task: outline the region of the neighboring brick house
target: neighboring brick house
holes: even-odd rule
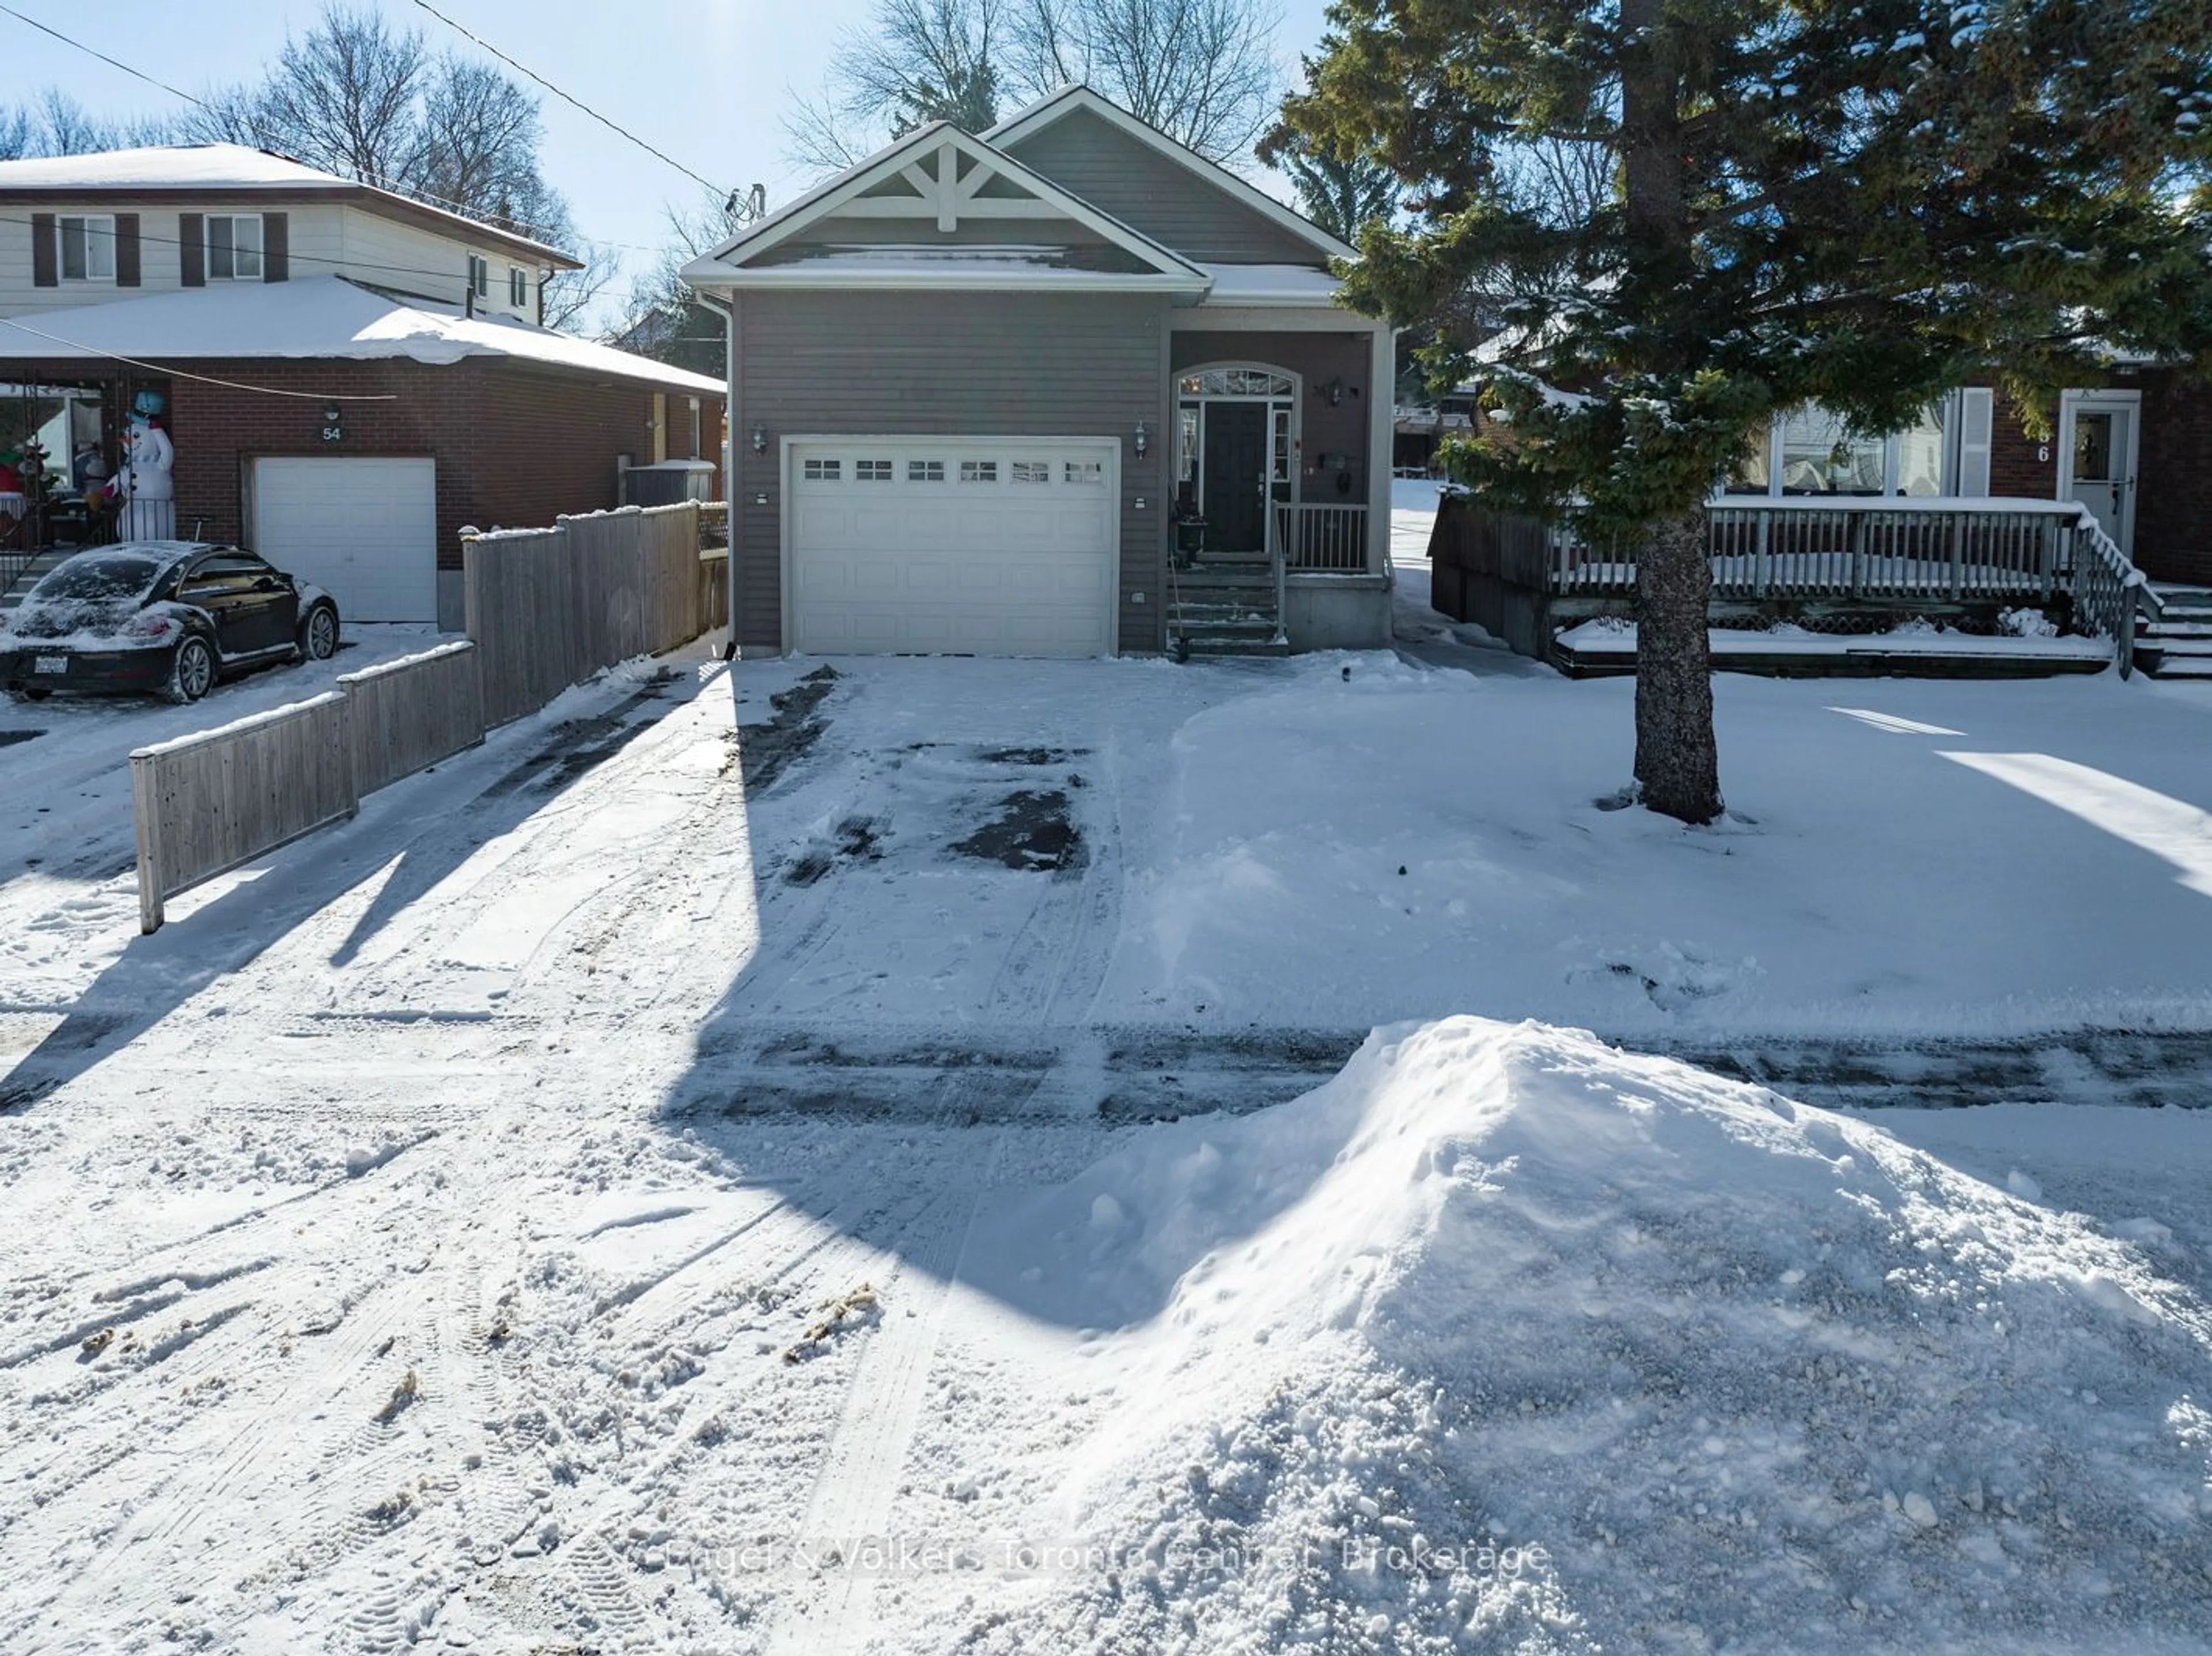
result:
[[[460,528],[529,525],[617,504],[620,464],[720,456],[722,383],[539,326],[544,280],[577,264],[550,246],[238,145],[199,145],[0,164],[0,422],[10,438],[43,431],[52,469],[66,471],[74,442],[90,438],[114,471],[134,408],[157,404],[173,446],[174,533],[240,542],[333,591],[350,619],[461,622]]]

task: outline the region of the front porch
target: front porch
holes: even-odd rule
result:
[[[1378,647],[1389,638],[1391,582],[1388,555],[1392,336],[1382,327],[1349,328],[1343,312],[1276,310],[1240,328],[1205,306],[1176,320],[1170,348],[1175,444],[1167,586],[1168,646],[1174,654],[1280,654],[1315,649]]]
[[[1786,623],[1795,635],[1844,634],[1876,640],[1854,654],[1857,669],[1917,675],[2037,676],[2117,660],[2124,676],[2137,664],[2137,624],[2159,619],[2161,600],[2090,513],[2073,501],[1929,497],[1839,497],[1746,502],[1720,496],[1707,510],[1713,582],[1708,612],[1713,628],[1755,633]],[[1634,614],[1637,560],[1633,548],[1589,544],[1559,525],[1486,510],[1468,494],[1448,494],[1440,504],[1431,543],[1436,609],[1452,618],[1480,625],[1519,652],[1576,672],[1632,670],[1633,648],[1587,649],[1588,632],[1563,646],[1562,638],[1589,621],[1628,620]],[[1991,649],[1986,641],[2020,624],[2020,612],[2046,617],[2061,634],[2099,641],[2094,657],[2081,649]],[[1799,647],[1763,652],[1751,640],[1716,658],[1745,671],[1843,670]],[[1878,638],[1908,622],[1956,634],[1960,649],[1881,648]]]

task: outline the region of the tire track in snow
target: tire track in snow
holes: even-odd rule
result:
[[[965,1256],[973,1222],[1012,1129],[1000,1127],[983,1155],[956,1154],[942,1158],[955,1171],[921,1218],[897,1239],[897,1254],[879,1299],[883,1313],[856,1362],[842,1417],[829,1443],[799,1534],[810,1557],[823,1558],[836,1550],[825,1580],[810,1579],[796,1559],[782,1610],[767,1645],[775,1656],[811,1656],[858,1651],[872,1629],[873,1576],[853,1559],[854,1545],[890,1536],[900,1474],[914,1438],[951,1295]]]

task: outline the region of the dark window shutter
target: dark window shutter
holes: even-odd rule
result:
[[[34,213],[31,219],[33,242],[33,283],[39,287],[58,287],[58,253],[55,215],[50,213]]]
[[[115,238],[114,259],[117,285],[125,288],[139,287],[142,280],[141,258],[140,218],[137,214],[118,213],[114,216]]]
[[[188,288],[205,286],[204,239],[204,216],[197,213],[184,213],[179,215],[179,250],[181,285]]]
[[[263,214],[264,258],[264,282],[276,282],[289,280],[289,220],[285,212]]]

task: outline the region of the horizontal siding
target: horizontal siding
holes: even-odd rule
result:
[[[358,207],[344,207],[344,256],[360,280],[456,305],[465,302],[467,255],[472,251],[485,258],[489,267],[489,293],[477,303],[482,312],[535,318],[538,272],[530,270],[530,303],[520,308],[508,303],[508,271],[514,263],[507,255],[487,246],[471,246],[460,240],[394,221]]]
[[[110,302],[181,288],[179,209],[169,207],[140,209],[142,283],[136,288],[118,288],[113,282],[73,282],[53,288],[36,288],[33,279],[32,212],[114,214],[112,203],[77,204],[58,201],[52,205],[0,207],[0,315],[22,315]],[[338,269],[342,253],[341,207],[294,203],[279,209],[287,215],[291,273],[295,276],[330,274]],[[211,200],[192,210],[210,214],[262,212],[264,207],[250,199]]]
[[[742,642],[781,647],[780,440],[786,436],[836,434],[1110,437],[1121,441],[1120,647],[1133,653],[1160,648],[1166,400],[1161,370],[1168,305],[1159,297],[1000,294],[751,294],[739,300],[740,406],[733,434],[739,472],[734,511]],[[1137,459],[1127,441],[1141,420],[1154,436],[1147,458]],[[753,455],[748,439],[756,422],[768,436],[767,453]]]
[[[1324,265],[1325,258],[1318,249],[1239,199],[1231,190],[1217,186],[1086,111],[1078,110],[1006,148],[1017,160],[1092,205],[1189,259],[1212,262]]]
[[[1196,366],[1225,362],[1253,363],[1285,369],[1304,377],[1299,411],[1302,448],[1301,500],[1322,504],[1367,502],[1374,470],[1369,452],[1371,385],[1370,334],[1289,332],[1269,333],[1176,331],[1173,337],[1172,362],[1176,374]],[[1352,456],[1349,492],[1339,492],[1334,468],[1322,471],[1317,458],[1325,452]],[[1332,379],[1340,379],[1347,389],[1340,402],[1332,407],[1320,390]]]

